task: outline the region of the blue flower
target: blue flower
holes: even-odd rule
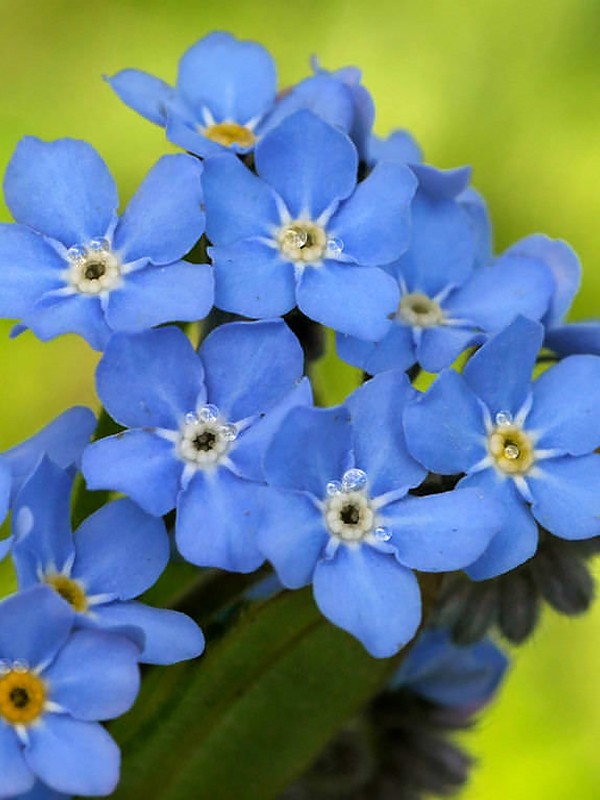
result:
[[[443,706],[458,708],[472,713],[488,703],[496,692],[506,672],[509,662],[501,650],[490,640],[484,640],[468,646],[459,646],[454,643],[445,629],[426,629],[418,638],[392,680],[392,688],[405,687],[433,702]]]
[[[267,452],[264,469],[270,488],[265,493],[266,520],[259,533],[259,545],[274,566],[283,585],[294,589],[312,583],[316,603],[328,620],[355,635],[375,658],[391,656],[413,637],[421,621],[421,601],[419,585],[413,570],[432,572],[461,569],[477,559],[501,525],[502,509],[479,490],[463,490],[422,497],[408,495],[409,488],[417,486],[427,473],[407,452],[402,426],[402,409],[414,392],[405,375],[395,370],[378,376],[354,392],[345,406],[329,409],[295,408],[288,414]]]
[[[417,182],[407,167],[389,163],[380,163],[364,181],[356,185],[357,153],[349,138],[308,111],[297,111],[262,139],[254,152],[258,178],[237,159],[226,155],[206,161],[204,179],[207,214],[207,235],[215,246],[209,249],[216,271],[216,305],[224,310],[258,318],[279,317],[297,305],[307,317],[346,333],[373,340],[385,335],[398,302],[397,283],[378,266],[394,261],[407,246],[409,231],[409,205]]]
[[[426,394],[410,405],[405,412],[405,427],[409,450],[427,469],[444,474],[467,473],[458,486],[483,489],[508,509],[505,523],[482,558],[466,571],[475,581],[493,577],[520,565],[535,554],[538,541],[537,522],[559,538],[577,540],[600,535],[600,458],[595,451],[600,441],[600,416],[597,409],[600,392],[600,357],[590,355],[570,356],[548,370],[531,385],[531,376],[543,337],[543,325],[520,317],[480,349],[468,363],[462,376],[451,370],[444,371]]]
[[[10,506],[25,481],[33,472],[43,455],[47,456],[56,464],[66,470],[71,468],[78,463],[84,448],[88,444],[96,423],[94,414],[86,407],[73,407],[57,417],[36,434],[20,444],[0,454],[0,525]],[[12,536],[0,542],[0,560],[6,555],[12,543]]]
[[[310,385],[302,379],[303,355],[298,341],[282,320],[253,323],[238,322],[220,326],[207,337],[197,354],[183,332],[171,327],[130,337],[118,335],[111,340],[97,371],[97,391],[109,413],[129,431],[95,442],[83,455],[83,471],[90,488],[110,488],[125,492],[151,514],[162,515],[177,507],[176,540],[180,553],[191,563],[244,572],[254,571],[264,560],[255,543],[256,530],[261,523],[260,492],[263,453],[283,414],[293,405],[310,402]]]
[[[422,162],[422,152],[420,147],[413,137],[408,131],[401,129],[396,129],[385,140],[373,134],[368,139],[366,161],[372,167],[381,161],[390,161],[401,164],[417,164]]]
[[[120,756],[118,747],[98,721],[111,719],[121,715],[131,707],[139,690],[138,647],[124,636],[97,630],[73,630],[75,616],[66,603],[47,587],[37,586],[25,592],[12,596],[0,603],[0,781],[0,796],[10,797],[31,791],[38,780],[56,792],[80,795],[107,795],[113,791],[119,779]]]
[[[139,331],[172,320],[198,320],[207,314],[213,303],[213,275],[211,266],[180,261],[204,232],[200,176],[203,167],[196,159],[186,155],[163,156],[154,166],[120,218],[116,214],[118,203],[116,188],[104,162],[88,143],[67,138],[48,143],[28,136],[20,142],[8,166],[4,182],[5,200],[17,223],[0,225],[0,316],[23,319],[16,332],[29,328],[44,341],[66,332],[80,333],[95,349],[103,349],[112,331]]]
[[[378,342],[367,342],[351,337],[337,335],[337,350],[341,358],[371,374],[393,368],[405,369],[418,362],[426,371],[436,372],[449,365],[469,346],[483,343],[489,335],[503,328],[519,313],[534,319],[540,319],[548,308],[553,288],[552,276],[546,264],[532,254],[521,253],[516,245],[493,263],[488,262],[490,243],[487,215],[478,195],[466,189],[471,172],[468,168],[440,171],[428,166],[415,164],[410,167],[419,178],[419,188],[412,206],[412,239],[408,251],[388,269],[400,289],[400,300],[390,331]]]
[[[107,79],[111,86],[123,102],[151,121],[166,128],[167,137],[176,144],[203,157],[211,156],[228,149],[241,154],[253,148],[265,116],[275,104],[277,78],[273,59],[263,46],[253,42],[240,41],[226,32],[213,32],[200,40],[187,50],[180,60],[176,89],[161,80],[139,70],[126,69]]]
[[[145,513],[129,500],[119,499],[104,506],[85,520],[73,536],[70,523],[71,477],[45,458],[17,496],[13,514],[15,543],[13,547],[13,557],[20,588],[24,589],[41,582],[50,586],[78,612],[77,624],[108,629],[141,629],[144,635],[140,661],[144,663],[170,664],[199,655],[205,646],[202,633],[193,621],[179,612],[151,607],[133,600],[153,585],[166,567],[169,557],[169,541],[162,521]]]

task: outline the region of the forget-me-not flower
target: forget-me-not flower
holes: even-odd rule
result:
[[[117,216],[118,199],[116,187],[107,167],[91,145],[79,140],[63,139],[48,143],[28,136],[20,142],[8,166],[4,181],[5,200],[17,224],[0,224],[0,316],[23,320],[17,331],[29,328],[44,341],[66,332],[80,333],[95,349],[103,349],[113,331],[140,331],[168,321],[193,321],[203,318],[213,305],[213,271],[208,264],[192,264],[181,260],[204,232],[200,161],[186,154],[165,156],[153,167],[121,216]]]
[[[486,219],[473,194],[464,198],[470,175],[469,168],[440,171],[426,165],[411,165],[419,179],[419,187],[412,206],[412,235],[409,250],[387,270],[394,276],[400,291],[400,300],[394,315],[394,322],[386,336],[376,343],[337,334],[337,351],[341,358],[371,374],[393,368],[405,369],[418,362],[427,371],[436,372],[449,365],[469,346],[482,343],[492,333],[503,328],[519,313],[538,320],[547,310],[553,289],[552,275],[544,263],[531,255],[510,250],[491,264],[481,264],[482,251],[487,250],[487,240],[477,229],[473,219]]]
[[[455,491],[423,497],[408,495],[409,489],[421,483],[427,471],[408,454],[402,428],[402,409],[414,392],[403,372],[391,371],[375,377],[352,394],[345,405],[330,409],[297,408],[290,411],[267,451],[264,468],[269,488],[265,493],[266,519],[259,532],[259,544],[286,588],[297,588],[312,583],[316,603],[327,618],[358,638],[375,658],[391,656],[413,637],[421,621],[421,595],[415,571],[432,572],[461,569],[477,559],[501,525],[502,509],[480,489]]]
[[[143,634],[144,646],[139,658],[142,663],[170,664],[199,655],[205,646],[201,631],[189,617],[176,611],[152,607],[133,600],[153,585],[166,567],[169,557],[169,542],[162,520],[146,513],[128,499],[120,499],[103,506],[84,521],[73,536],[70,523],[71,477],[45,458],[18,495],[14,507],[14,536],[13,557],[20,588],[25,589],[37,583],[48,584],[78,612],[77,624],[107,628],[140,628]]]
[[[282,320],[258,322],[234,322],[217,328],[204,340],[198,354],[182,331],[171,327],[130,337],[118,335],[111,340],[97,371],[97,391],[110,415],[129,430],[93,443],[83,455],[82,469],[90,488],[112,488],[126,493],[151,514],[162,515],[177,507],[176,542],[181,555],[192,563],[244,572],[254,571],[265,560],[254,540],[262,519],[259,488],[263,480],[262,456],[284,413],[293,405],[310,402],[310,385],[302,379],[303,357],[299,342]]]
[[[97,421],[92,411],[84,407],[74,407],[64,412],[33,436],[21,443],[0,454],[0,524],[2,523],[10,506],[25,481],[33,472],[43,455],[65,470],[71,469],[78,463],[84,448],[88,444]],[[0,541],[0,560],[6,555],[12,543],[12,537]]]
[[[450,369],[443,372],[428,391],[405,409],[405,427],[409,451],[427,468],[441,474],[466,473],[458,487],[477,487],[504,505],[507,511],[506,521],[480,560],[466,570],[476,580],[493,577],[520,565],[535,554],[538,542],[538,523],[559,538],[578,540],[600,535],[600,457],[596,451],[600,443],[600,415],[597,402],[600,395],[600,357],[589,355],[569,356],[531,383],[531,376],[543,338],[542,324],[520,317],[476,352],[460,375]]]
[[[139,690],[138,647],[127,638],[112,632],[74,629],[75,613],[50,587],[37,586],[6,599],[0,605],[0,797],[13,797],[30,791],[38,780],[56,792],[88,796],[111,794],[118,782],[120,766],[119,748],[99,722],[120,716],[131,707]]]
[[[255,147],[256,176],[235,157],[226,155],[206,161],[204,176],[207,216],[207,234],[214,246],[208,249],[216,269],[216,305],[223,310],[258,318],[283,315],[297,305],[306,316],[342,332],[374,341],[386,334],[399,301],[396,281],[379,267],[395,260],[408,246],[410,212],[409,207],[417,182],[406,165],[379,163],[366,179],[357,184],[357,151],[348,136],[307,111],[297,111],[269,133]]]

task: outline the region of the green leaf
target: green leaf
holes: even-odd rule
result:
[[[312,762],[338,729],[385,684],[403,656],[385,660],[372,659],[358,642],[326,621],[315,606],[310,589],[284,593],[252,609],[202,660],[161,671],[150,670],[135,709],[113,725],[112,731],[122,746],[124,758],[122,781],[114,797],[132,800],[158,798],[165,800],[268,800],[275,797]]]

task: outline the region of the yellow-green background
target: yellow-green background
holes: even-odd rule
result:
[[[327,68],[358,63],[377,104],[377,131],[384,134],[393,127],[409,127],[424,147],[427,160],[444,168],[466,163],[474,165],[474,184],[485,193],[493,215],[498,249],[535,230],[567,239],[579,253],[585,267],[583,287],[574,309],[574,319],[599,314],[600,274],[597,269],[600,210],[600,49],[600,2],[596,0],[470,0],[383,0],[283,0],[279,2],[131,0],[0,0],[0,168],[2,172],[19,137],[29,133],[48,139],[66,136],[88,139],[109,162],[126,200],[154,160],[167,149],[162,132],[121,105],[100,76],[133,65],[173,81],[179,54],[196,39],[212,29],[228,29],[239,36],[261,40],[277,58],[282,86],[306,75],[308,55],[316,53]],[[533,640],[519,651],[502,697],[467,741],[481,763],[463,797],[467,800],[592,800],[600,795],[599,739],[600,607],[583,619],[572,621],[548,613]],[[28,334],[9,343],[9,323],[0,323],[0,449],[18,441],[67,406],[79,402],[94,404],[93,371],[96,358],[82,341],[70,336],[44,345]],[[8,211],[0,205],[0,219],[9,220]]]

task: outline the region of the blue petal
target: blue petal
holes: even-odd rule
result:
[[[472,168],[468,166],[442,170],[427,164],[420,163],[411,165],[412,170],[419,180],[419,188],[433,198],[442,199],[454,199],[467,189],[471,176]]]
[[[330,75],[324,74],[318,74],[307,78],[303,80],[277,101],[273,111],[269,114],[261,128],[262,133],[279,125],[283,120],[299,110],[308,110],[329,124],[349,133],[352,125],[354,112],[352,92],[348,86]]]
[[[418,485],[427,474],[427,470],[415,461],[408,452],[402,422],[402,414],[407,403],[416,393],[405,374],[400,371],[390,371],[374,378],[355,390],[346,401],[346,406],[350,409],[353,429],[353,443],[356,465],[367,473],[369,481],[369,491],[372,496],[377,496],[393,490],[406,489]]]
[[[168,264],[181,258],[193,247],[204,231],[205,217],[203,210],[203,195],[201,183],[202,165],[196,158],[183,154],[163,156],[152,168],[129,203],[119,221],[114,234],[113,247],[125,263],[148,257],[155,264]]]
[[[103,727],[98,723],[78,721],[66,715],[46,714],[38,725],[28,728],[29,744],[25,751],[26,760],[35,775],[55,790],[70,795],[108,795],[115,789],[119,779],[120,765],[120,754],[118,746]]]
[[[337,331],[371,341],[379,340],[385,336],[391,325],[391,318],[395,314],[399,300],[399,290],[396,281],[384,271],[375,267],[360,266],[327,260],[321,267],[307,267],[302,274],[297,290],[297,305],[308,317]]]
[[[206,159],[225,153],[228,149],[242,152],[243,149],[235,144],[228,148],[215,142],[208,138],[199,130],[196,122],[189,119],[187,113],[176,112],[168,113],[166,127],[166,136],[169,141],[187,151]]]
[[[12,483],[12,478],[10,469],[8,464],[1,460],[0,461],[0,526],[4,520],[9,509],[10,498]],[[0,561],[6,553],[2,552],[0,555]]]
[[[4,798],[16,796],[29,791],[34,786],[34,777],[24,758],[22,745],[13,726],[6,723],[0,718],[0,763],[2,770],[0,777],[0,796]]]
[[[600,396],[600,357],[591,355],[570,356],[542,374],[533,384],[533,405],[526,422],[526,427],[540,435],[535,448],[557,448],[575,456],[589,453],[595,449],[600,441],[600,414],[597,409]]]
[[[25,137],[19,143],[6,171],[4,182],[5,201],[15,220],[59,241],[67,247],[77,244],[84,244],[91,239],[105,236],[114,219],[118,203],[116,186],[104,162],[90,144],[74,139],[60,139],[53,142],[45,142],[33,137]]]
[[[199,112],[204,108],[209,109],[217,122],[230,120],[243,124],[263,115],[275,101],[277,78],[273,59],[265,48],[254,42],[238,40],[228,33],[214,32],[204,37],[187,50],[180,61],[177,82],[177,88],[189,104]]]
[[[216,284],[215,305],[222,310],[262,319],[281,316],[291,310],[296,304],[296,284],[292,262],[283,260],[277,250],[258,239],[246,239],[231,245],[208,248],[215,270]]]
[[[47,457],[43,457],[39,465],[17,496],[13,510],[13,527],[14,539],[13,556],[21,590],[39,581],[39,570],[54,572],[61,571],[70,561],[74,552],[74,547],[70,519],[70,500],[73,478],[53,463]],[[29,530],[23,535],[18,529],[24,514],[30,519]]]
[[[419,189],[412,206],[412,239],[409,250],[403,255],[395,265],[397,275],[403,278],[410,292],[420,291],[432,297],[451,286],[457,286],[465,281],[473,269],[475,249],[475,241],[469,217],[457,203],[451,200],[434,198]]]
[[[18,800],[64,800],[64,795],[51,789],[46,785],[36,780],[34,787],[27,793],[19,796]]]
[[[185,559],[191,563],[209,567],[217,567],[231,571],[247,573],[255,570],[263,563],[264,557],[257,548],[256,537],[262,521],[262,511],[257,483],[237,477],[228,468],[218,467],[210,472],[198,471],[179,499],[176,528],[176,539],[178,550]]]
[[[92,721],[116,718],[131,708],[140,688],[138,661],[139,649],[125,637],[97,630],[77,630],[71,636],[56,658],[43,675],[49,686],[49,699],[59,704],[69,714],[79,720]]]
[[[538,323],[518,316],[509,326],[489,340],[468,362],[463,373],[469,387],[488,407],[493,417],[497,412],[504,411],[516,414],[523,405],[530,392],[532,373],[543,338],[543,327]]]
[[[361,368],[368,374],[372,375],[390,369],[408,369],[416,360],[414,341],[412,331],[409,327],[398,324],[393,324],[384,338],[377,342],[370,342],[345,335],[336,334],[336,349],[339,357],[354,366]]]
[[[491,494],[478,489],[461,489],[422,497],[407,497],[380,508],[380,515],[384,525],[394,533],[390,542],[395,548],[399,562],[411,568],[427,572],[451,571],[464,568],[475,561],[486,549],[493,536],[500,530],[504,519],[503,505]]]
[[[89,489],[112,489],[127,494],[147,512],[156,516],[166,514],[175,507],[180,486],[184,463],[176,455],[174,444],[146,430],[129,430],[95,442],[85,451],[82,461],[82,469]]]
[[[85,586],[88,594],[113,594],[121,600],[128,600],[137,596],[152,586],[161,575],[169,560],[169,540],[162,520],[148,515],[128,499],[120,499],[104,506],[86,519],[75,534],[76,557],[72,572],[73,577],[78,578]]]
[[[437,372],[451,365],[465,349],[481,340],[485,337],[472,328],[455,327],[451,325],[440,325],[422,329],[420,339],[416,349],[418,362],[426,371]]]
[[[272,226],[281,223],[275,194],[268,184],[255,175],[233,155],[221,155],[205,162],[202,183],[204,188],[206,208],[206,224],[207,236],[214,245],[227,245],[246,238],[259,235],[269,236]]]
[[[343,241],[343,253],[358,263],[370,266],[379,266],[394,261],[408,248],[410,233],[410,203],[418,185],[411,171],[405,166],[388,162],[376,165],[368,177],[358,185],[351,197],[343,203],[328,225],[328,234]]]
[[[67,268],[65,260],[39,235],[24,226],[13,224],[1,224],[0,229],[0,316],[10,318],[21,318],[29,312],[33,304],[45,293],[64,287],[65,282],[60,273]]]
[[[306,216],[314,220],[335,203],[351,194],[355,187],[358,161],[355,147],[345,134],[324,122],[309,111],[301,110],[286,118],[279,126],[268,133],[258,144],[255,151],[255,161],[258,174],[270,184],[283,198],[292,217]]]
[[[156,426],[171,429],[178,429],[186,413],[195,411],[198,400],[202,402],[205,396],[203,366],[192,345],[183,332],[173,327],[132,335],[116,334],[112,338],[98,366],[96,374],[96,384],[99,397],[112,417],[126,427]]]
[[[385,554],[367,546],[352,548],[340,545],[333,559],[319,562],[314,575],[314,593],[316,602],[321,611],[330,621],[359,639],[371,655],[377,658],[390,657],[399,651],[415,634],[421,621],[421,599],[418,581],[412,572],[403,567],[389,554]]]
[[[269,411],[260,415],[259,419],[243,431],[236,441],[235,447],[229,452],[229,457],[234,467],[235,473],[250,480],[263,481],[264,477],[263,464],[265,452],[275,434],[281,426],[285,417],[292,408],[299,406],[312,406],[312,392],[309,379],[305,377],[275,406]]]
[[[596,321],[589,321],[558,326],[547,331],[545,341],[545,346],[562,356],[583,353],[600,355],[600,323]]]
[[[600,483],[600,457],[594,453],[586,456],[551,459],[538,462],[536,470],[527,476],[527,483],[533,498],[532,512],[540,524],[558,537],[569,540],[579,540],[600,536],[600,494],[598,490]]]
[[[163,81],[145,72],[135,69],[126,69],[120,71],[113,76],[104,78],[118,96],[125,104],[150,121],[162,126],[166,124],[167,109],[176,102],[176,93],[174,89]]]
[[[132,333],[139,332],[160,324],[173,321],[196,321],[204,318],[212,307],[214,299],[214,272],[210,264],[194,264],[182,261],[163,266],[149,266],[127,275],[123,285],[109,294],[108,306],[106,314],[107,320],[113,330]]]
[[[404,423],[409,452],[430,470],[442,474],[454,474],[468,471],[486,455],[486,435],[482,409],[476,398],[461,376],[452,370],[446,370],[437,379],[426,393],[420,395],[416,401],[409,404],[404,413]]]
[[[61,295],[47,294],[40,298],[23,318],[23,322],[44,342],[66,333],[75,333],[81,335],[95,350],[103,350],[112,332],[105,321],[99,298],[95,296],[88,296],[76,294]]]
[[[493,469],[485,469],[479,472],[464,478],[459,483],[460,488],[474,488],[483,490],[502,504],[505,511],[505,521],[501,528],[492,539],[489,545],[481,557],[468,567],[466,571],[470,578],[476,581],[489,579],[505,573],[528,561],[537,551],[539,534],[537,526],[529,508],[517,490],[514,481],[505,476],[501,476]]]
[[[322,409],[299,407],[291,411],[274,437],[266,455],[264,465],[267,482],[280,488],[309,492],[317,498],[324,498],[327,482],[341,479],[345,471],[351,467],[350,452],[352,447],[350,414],[346,408],[340,407]]]
[[[156,608],[137,602],[118,602],[98,607],[95,611],[95,615],[100,625],[106,628],[119,628],[131,626],[141,629],[145,639],[145,645],[138,659],[142,663],[168,665],[200,656],[204,649],[204,637],[201,630],[191,618],[179,612],[160,608]]]
[[[561,240],[554,240],[542,234],[534,234],[521,240],[506,251],[506,255],[522,256],[535,259],[544,264],[554,278],[554,287],[553,298],[549,309],[544,319],[544,323],[550,326],[561,321],[568,310],[579,288],[581,281],[581,266],[577,255],[567,243]]]
[[[509,324],[518,313],[531,319],[540,319],[548,307],[553,287],[551,274],[545,266],[534,259],[505,254],[492,265],[477,269],[465,284],[448,297],[444,307],[452,318],[468,320],[486,331],[497,331]]]
[[[281,581],[286,588],[296,589],[311,582],[315,567],[325,548],[330,537],[325,527],[323,515],[312,498],[305,493],[279,490],[271,487],[263,490],[264,506],[264,518],[258,533],[258,547],[273,565]]]
[[[370,137],[368,147],[368,162],[375,163],[383,161],[392,162],[399,164],[414,164],[422,161],[422,150],[411,134],[405,130],[399,129],[393,131],[386,139],[373,135]]]
[[[302,376],[303,368],[303,356],[302,349],[296,337],[282,320],[255,322],[234,322],[217,328],[204,341],[199,352],[205,368],[207,393],[211,403],[215,404],[226,418],[232,421],[238,421],[268,410],[274,406],[297,385]]]
[[[491,222],[487,205],[481,194],[472,188],[468,188],[456,198],[462,209],[467,213],[476,244],[475,251],[475,267],[486,266],[492,261],[493,253],[493,236]]]
[[[63,469],[78,463],[85,447],[88,443],[96,425],[95,416],[90,409],[80,406],[76,406],[62,413],[32,437],[2,454],[1,458],[11,471],[13,483],[13,497],[21,487],[25,479],[29,476],[44,453],[56,464]]]
[[[63,600],[49,587],[38,585],[12,596],[0,602],[0,658],[12,661],[24,659],[33,669],[52,660],[68,638],[74,621],[74,613],[68,604]]]
[[[508,667],[508,659],[492,641],[486,640],[466,647],[455,645],[445,630],[425,630],[411,649],[401,668],[401,685],[409,688],[413,692],[439,705],[460,708],[479,707],[488,702],[496,691]]]

